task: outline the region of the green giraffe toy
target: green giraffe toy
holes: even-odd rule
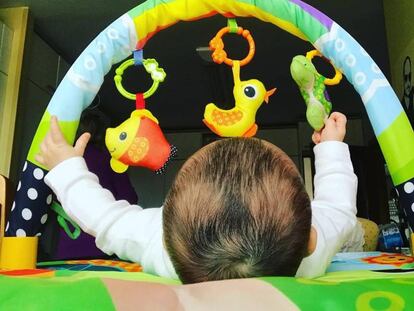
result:
[[[320,74],[318,72],[312,62],[313,56],[320,55],[318,51],[315,50],[308,53],[306,57],[302,55],[298,55],[293,58],[290,67],[292,77],[299,87],[301,94],[303,97],[307,106],[306,115],[307,120],[311,127],[316,131],[320,131],[324,126],[324,122],[329,115],[332,109],[332,104],[326,89],[326,85],[331,85],[338,84],[342,78],[342,74],[336,69],[336,76],[332,79],[328,79]]]

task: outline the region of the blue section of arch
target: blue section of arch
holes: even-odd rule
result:
[[[373,60],[354,38],[341,27],[338,24],[334,23],[329,33],[321,37],[315,44],[325,57],[329,58],[338,69],[342,71],[360,95],[367,111],[376,136],[378,136],[391,125],[403,110],[398,98],[384,75]]]

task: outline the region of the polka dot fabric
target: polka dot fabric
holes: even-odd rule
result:
[[[414,224],[414,178],[412,178],[412,179],[396,187],[397,191],[398,191],[399,199],[401,204],[404,208],[405,213],[408,219],[409,224]]]
[[[27,160],[24,165],[23,170],[12,207],[10,218],[14,221],[6,223],[6,236],[16,236],[20,237],[29,236],[38,236],[41,234],[39,229],[46,223],[48,217],[47,212],[53,200],[52,193],[49,187],[45,184],[43,179],[47,172]],[[34,225],[34,223],[38,223],[38,225]]]

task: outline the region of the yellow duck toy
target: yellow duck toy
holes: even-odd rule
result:
[[[256,79],[252,79],[247,81],[240,81],[240,65],[239,61],[233,61],[233,67],[232,67],[234,82],[234,87],[233,92],[235,100],[235,107],[229,110],[223,110],[219,108],[213,103],[209,103],[205,108],[204,117],[203,121],[210,130],[222,137],[251,137],[256,134],[258,127],[255,121],[256,112],[262,104],[264,100],[267,104],[270,96],[276,91],[276,88],[266,91],[263,83]]]

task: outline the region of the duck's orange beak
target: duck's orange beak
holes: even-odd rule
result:
[[[278,88],[274,88],[266,92],[264,100],[267,104],[269,101],[269,97],[274,94],[277,89]]]

